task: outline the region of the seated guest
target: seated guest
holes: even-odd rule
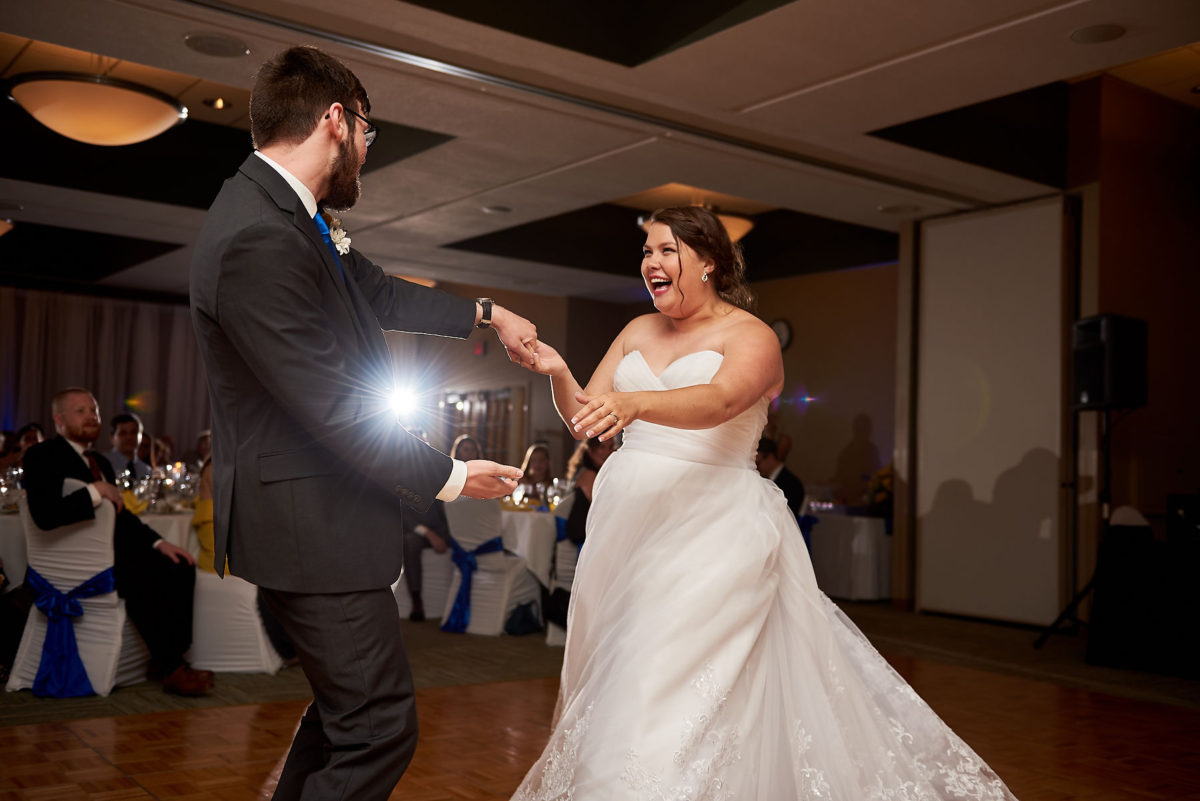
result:
[[[523,475],[518,484],[518,488],[522,493],[523,500],[534,505],[539,505],[546,502],[544,494],[553,481],[551,469],[551,459],[549,449],[544,444],[536,443],[527,448],[521,467]]]
[[[58,437],[31,447],[26,453],[24,481],[29,512],[38,528],[49,530],[95,518],[95,509],[102,503],[112,503],[117,511],[114,532],[114,560],[116,591],[125,600],[127,613],[150,650],[154,669],[163,676],[163,688],[170,693],[193,696],[206,694],[212,682],[211,672],[193,670],[183,660],[191,644],[195,561],[189,552],[164,540],[125,508],[110,464],[89,448],[101,434],[101,420],[97,401],[87,389],[71,388],[57,392],[52,401],[53,417]],[[66,496],[62,494],[67,477],[86,482],[86,486]]]
[[[475,438],[467,434],[460,434],[454,441],[450,452],[453,457],[463,461],[483,459],[485,458],[482,448]],[[460,454],[455,457],[454,454]]]
[[[210,459],[202,462],[193,510],[192,524],[195,530],[199,547],[196,564],[197,569],[215,573],[215,552],[213,520],[212,464]]]
[[[432,547],[436,553],[444,553],[448,550],[451,539],[442,501],[436,499],[425,513],[418,514],[407,508],[402,516],[405,557],[404,566],[404,577],[412,601],[409,620],[420,623],[427,618],[423,604],[422,591],[423,572],[421,551]],[[461,461],[476,460],[484,457],[476,439],[464,434],[455,439],[450,451],[450,457]]]
[[[206,429],[201,431],[197,435],[196,442],[194,448],[182,457],[182,461],[187,465],[193,467],[200,467],[211,454],[211,429]]]
[[[172,464],[173,446],[168,436],[154,437],[152,441],[151,460],[150,464],[156,468],[166,466]]]
[[[5,456],[0,458],[0,471],[13,467],[21,467],[25,453],[31,446],[45,440],[43,428],[37,423],[30,422],[20,428],[13,436],[13,450]]]
[[[775,482],[784,493],[787,503],[793,514],[797,515],[801,514],[805,493],[802,482],[784,465],[779,456],[777,446],[774,440],[765,437],[760,439],[756,454],[756,464],[758,471],[762,476]]]
[[[137,450],[137,458],[147,464],[153,465],[152,459],[153,455],[153,438],[148,435],[144,435]]]
[[[602,441],[594,437],[579,443],[567,464],[566,480],[571,488],[571,501],[565,520],[561,520],[559,534],[581,548],[586,538],[586,524],[592,498],[592,490],[599,469],[617,447],[617,439]],[[558,586],[552,591],[543,587],[543,608],[546,621],[557,625],[563,629],[567,629],[567,617],[570,600],[570,590],[564,586]],[[559,505],[559,515],[563,512],[565,506]]]
[[[574,500],[566,521],[566,537],[579,546],[584,542],[587,515],[592,497],[592,488],[599,469],[616,448],[617,444],[615,439],[602,441],[594,437],[580,443],[568,462],[566,478],[572,487]]]
[[[196,566],[198,570],[203,570],[215,574],[215,549],[214,545],[212,464],[210,458],[205,458],[200,465],[200,475],[194,508],[192,525],[195,529],[199,548]],[[256,594],[258,612],[268,638],[287,667],[298,662],[294,645],[266,606],[261,589]],[[224,575],[228,575],[227,559]]]
[[[115,415],[110,422],[110,439],[112,450],[104,454],[115,475],[128,471],[133,479],[147,478],[151,471],[150,465],[137,457],[138,447],[143,439],[144,429],[142,422],[138,416],[132,413],[126,412]]]

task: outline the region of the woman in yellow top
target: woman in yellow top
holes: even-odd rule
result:
[[[214,561],[215,557],[213,515],[212,468],[211,458],[205,458],[201,466],[199,484],[195,501],[192,524],[196,531],[199,549],[196,568],[215,573]]]

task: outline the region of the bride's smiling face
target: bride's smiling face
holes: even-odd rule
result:
[[[658,311],[675,318],[684,316],[684,302],[691,311],[699,308],[706,296],[706,287],[701,278],[703,273],[713,268],[708,261],[702,261],[694,250],[682,241],[677,243],[669,226],[662,223],[655,223],[650,226],[644,246],[641,272],[646,286]]]

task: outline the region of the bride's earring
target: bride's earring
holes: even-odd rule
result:
[[[709,274],[710,273],[706,272],[702,274],[702,282],[703,282],[707,283],[709,279]]]

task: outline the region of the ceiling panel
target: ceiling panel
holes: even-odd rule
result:
[[[500,4],[492,0],[458,0],[451,4],[436,0],[410,0],[411,4],[628,67],[636,66],[677,48],[700,40],[785,4],[790,0],[657,0],[652,6],[638,0],[606,0],[602,3],[561,3],[549,9],[543,0],[508,0]]]
[[[801,272],[815,265],[843,266],[886,258],[901,220],[1044,195],[1057,170],[1031,171],[995,159],[996,141],[961,123],[962,147],[952,149],[911,138],[888,141],[870,132],[962,111],[967,117],[998,100],[994,131],[1028,130],[1033,149],[1061,150],[1057,123],[1030,127],[1004,98],[1112,69],[1186,104],[1200,102],[1185,66],[1200,37],[1200,4],[1190,0],[1011,0],[981,3],[941,0],[666,1],[652,11],[631,0],[579,6],[531,19],[519,9],[545,4],[469,1],[457,6],[495,15],[486,25],[445,13],[446,3],[346,0],[332,13],[324,0],[40,0],[6,5],[0,28],[0,56],[11,62],[27,36],[48,43],[29,55],[44,62],[61,47],[86,50],[181,76],[193,118],[132,159],[115,149],[68,150],[41,128],[22,130],[10,103],[0,118],[16,158],[0,162],[0,199],[23,205],[13,218],[46,225],[145,232],[143,236],[183,246],[102,278],[105,285],[186,292],[188,252],[209,197],[249,152],[244,105],[262,59],[291,43],[314,43],[345,59],[367,86],[382,135],[366,161],[363,201],[345,218],[357,244],[389,270],[466,283],[596,297],[632,292],[641,285],[610,258],[588,269],[553,263],[541,252],[494,255],[451,245],[619,203],[667,184],[688,184],[752,203],[760,225],[745,241],[753,269]],[[186,48],[183,36],[196,31],[236,36],[254,52],[246,58],[212,58]],[[773,225],[794,239],[815,235],[805,226],[813,219],[825,220],[825,240],[862,246],[802,252],[781,240],[762,247]],[[1075,27],[1116,21],[1129,32],[1114,42],[1079,47],[1066,38]],[[232,115],[213,112],[201,103],[218,86],[237,98]],[[626,239],[624,215],[612,232],[590,229],[593,239]],[[511,208],[505,216],[484,213],[493,204]],[[582,27],[569,14],[591,15]]]

